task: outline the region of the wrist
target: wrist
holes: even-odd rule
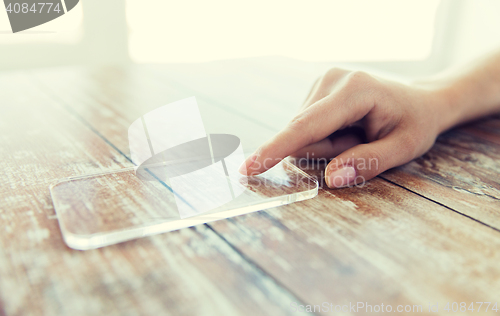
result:
[[[414,83],[418,86],[430,91],[434,97],[434,101],[439,107],[441,119],[439,123],[439,133],[443,132],[453,127],[482,117],[500,112],[500,52],[496,53],[465,68],[453,71],[448,71],[434,77],[428,81]]]
[[[460,124],[465,120],[466,114],[464,113],[465,105],[460,98],[459,94],[457,92],[456,87],[444,85],[439,87],[433,92],[435,96],[436,100],[436,105],[439,109],[439,116],[438,133],[440,134]]]
[[[475,85],[470,82],[457,82],[442,87],[436,91],[442,104],[442,107],[446,113],[442,116],[447,118],[442,123],[440,133],[461,124],[489,115],[500,112],[500,93],[497,82],[487,82]]]
[[[419,82],[414,82],[414,86],[420,89],[422,89],[424,94],[427,95],[426,102],[428,115],[435,121],[434,125],[436,129],[436,134],[438,135],[461,123],[463,115],[462,106],[457,102],[459,98],[453,86],[446,84],[442,82],[430,81],[425,82],[421,81]]]

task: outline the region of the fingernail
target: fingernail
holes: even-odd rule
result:
[[[247,170],[252,166],[255,161],[257,157],[257,154],[254,153],[245,160],[242,164],[239,169],[239,173],[243,175],[248,175]]]
[[[327,184],[329,188],[339,188],[347,186],[353,182],[356,177],[356,171],[354,167],[350,166],[345,166],[327,174],[325,178]]]

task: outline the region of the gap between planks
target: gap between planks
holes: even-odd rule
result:
[[[265,275],[274,282],[276,286],[289,293],[289,295],[295,298],[297,302],[301,302],[301,304],[306,304],[296,294],[285,286],[253,260],[249,259],[241,250],[219,234],[210,224],[205,224],[207,228],[215,233],[219,239],[226,244],[242,258],[246,262],[251,266]],[[73,116],[75,117],[99,137],[128,160],[130,161],[130,158],[128,157],[104,136],[99,132],[66,102],[53,93],[50,88],[47,93],[45,88],[43,91],[51,98],[58,103]],[[418,196],[436,204],[466,217],[495,230],[498,231],[498,230],[480,221],[455,210],[454,209],[432,199],[426,197],[414,191],[380,176],[379,178],[391,184],[402,188],[409,192],[413,193]],[[36,79],[41,86],[46,88],[46,86],[40,81]],[[325,190],[329,195],[333,195],[329,190]],[[224,104],[221,108],[225,109]],[[200,97],[200,99],[205,99],[204,97]],[[222,106],[217,102],[220,108]],[[264,211],[262,214],[267,215]],[[238,116],[242,116],[239,112]]]
[[[153,79],[158,79],[165,80],[175,88],[197,94],[199,98],[233,114],[246,119],[265,128],[276,132],[275,128],[257,120],[247,116],[231,107],[226,105],[222,102],[218,102],[206,94],[201,94],[181,83],[175,82],[170,78],[155,71],[148,70],[146,74],[150,75]],[[35,81],[47,95],[63,106],[64,109],[74,116],[99,137],[129,161],[133,163],[131,159],[109,140],[103,135],[78,113],[63,100],[53,93],[51,88],[47,86],[37,77],[28,76],[30,80]],[[382,180],[402,188],[412,193],[421,198],[425,199],[472,220],[492,229],[497,232],[500,232],[500,230],[482,221],[461,212],[434,199],[419,193],[401,184],[396,183],[388,179],[382,175],[377,176]],[[212,229],[209,223],[204,225],[206,225]],[[324,190],[330,194],[331,194],[328,190]]]
[[[247,116],[231,107],[224,104],[224,102],[218,102],[205,94],[200,94],[199,92],[192,89],[186,86],[185,84],[173,81],[170,77],[163,75],[159,72],[152,70],[148,69],[147,73],[154,78],[156,78],[168,81],[169,84],[177,88],[182,90],[191,92],[200,95],[200,99],[203,99],[208,102],[220,108],[251,121],[273,131],[278,132],[275,128],[264,123]],[[382,175],[377,176],[383,180],[387,182],[402,188],[416,195],[429,201],[433,202],[438,205],[442,206],[451,211],[470,219],[494,230],[500,233],[500,229],[499,229],[484,222],[471,216],[459,211],[436,200],[419,193],[407,187],[402,184],[397,183],[388,179]]]
[[[382,175],[377,176],[377,177],[390,183],[403,189],[427,200],[435,203],[447,209],[465,217],[492,229],[497,232],[500,232],[500,229],[498,229],[484,222],[470,216],[454,209],[444,204],[426,196],[407,188],[404,186],[390,180],[383,177],[383,175]]]

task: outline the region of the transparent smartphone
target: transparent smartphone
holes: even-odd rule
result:
[[[285,160],[263,174],[252,177],[226,177],[231,198],[224,200],[220,192],[212,192],[213,187],[208,180],[189,189],[189,199],[218,206],[202,213],[182,217],[180,211],[188,204],[185,197],[187,190],[175,190],[168,179],[148,179],[137,176],[134,168],[115,170],[87,176],[64,178],[49,188],[64,240],[69,247],[80,250],[92,249],[146,236],[167,232],[261,210],[311,198],[318,194],[318,182],[307,174],[289,162]],[[234,194],[235,188],[239,188],[238,195]]]

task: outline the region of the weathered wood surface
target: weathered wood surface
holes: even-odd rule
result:
[[[469,194],[435,181],[438,177],[431,172],[417,179],[418,172],[405,171],[408,166],[382,175],[401,186],[392,184],[383,179],[375,179],[362,188],[335,190],[322,190],[316,199],[197,227],[194,231],[211,232],[228,243],[228,247],[242,258],[241,264],[257,269],[261,274],[255,274],[256,283],[276,286],[276,296],[258,304],[258,308],[264,311],[270,302],[291,313],[290,303],[301,300],[304,304],[341,303],[362,301],[376,304],[421,304],[425,307],[432,302],[466,302],[496,300],[500,295],[498,255],[500,236],[498,231],[458,213],[465,214],[494,227],[496,216],[492,210],[485,216],[459,200],[465,195],[464,202],[469,201]],[[126,68],[73,69],[35,72],[28,76],[52,100],[92,129],[119,151],[127,155],[126,130],[129,124],[141,114],[171,101],[197,94],[196,90],[210,78],[205,74],[194,90],[172,82],[175,76],[166,69],[144,70],[140,67]],[[259,86],[252,95],[251,82],[259,82],[257,78],[239,80],[229,72],[218,79],[219,85],[210,87],[222,91],[225,77],[233,99],[225,99],[221,93],[212,95],[206,90],[200,91],[199,99],[202,111],[217,123],[207,123],[207,131],[223,127],[223,132],[231,132],[252,143],[251,148],[269,137],[296,109],[283,109],[289,101],[285,87],[267,90]],[[433,151],[441,171],[453,175],[464,166],[468,166],[467,173],[495,184],[487,166],[486,152],[491,144],[475,139],[469,143],[460,142],[472,136],[464,134],[458,139],[447,135],[440,139]],[[121,291],[136,279],[133,271],[130,276],[102,292],[109,304],[116,304],[116,300],[133,300],[135,295],[129,293],[113,296],[105,291]],[[135,252],[138,244],[161,240],[168,244],[170,239],[191,229],[106,248],[103,252],[118,248],[124,253]],[[214,297],[226,297],[227,292],[218,290],[203,297],[195,296],[199,307],[221,304]],[[233,303],[245,292],[248,280],[244,278],[233,288]],[[457,167],[451,162],[462,161],[451,154],[455,149],[460,155],[480,157],[475,164],[466,159]],[[149,271],[147,259],[131,263],[130,267]],[[223,277],[216,273],[210,281],[225,289]],[[263,102],[271,114],[262,114],[263,110],[252,110],[252,106]],[[179,301],[174,310],[183,311],[186,301]],[[252,76],[265,71],[254,65]],[[88,273],[106,273],[108,267],[98,271],[90,269]],[[446,200],[440,198],[456,191],[457,195]],[[265,293],[261,288],[254,286],[255,295]],[[145,253],[154,252],[158,244],[154,243]],[[237,101],[237,91],[243,91],[241,101]],[[482,185],[479,180],[472,183],[474,189]],[[193,245],[187,242],[183,247],[187,252]],[[425,196],[435,191],[439,193],[424,198],[413,191]],[[319,175],[322,170],[310,170],[311,174]],[[429,163],[424,156],[417,164]],[[192,279],[187,282],[195,287],[198,282]],[[202,241],[199,247],[212,249]],[[482,207],[488,204],[474,199]],[[294,90],[308,90],[306,86]],[[107,260],[113,260],[114,252]],[[175,245],[181,247],[182,240]],[[196,72],[190,75],[196,79]],[[430,200],[441,202],[442,206]]]
[[[205,127],[206,133],[219,133],[240,134],[242,143],[246,152],[256,148],[260,143],[273,135],[274,130],[265,127],[255,119],[249,119],[237,112],[244,105],[234,104],[233,108],[225,107],[202,94],[198,94],[192,90],[178,87],[170,82],[150,74],[140,67],[128,68],[105,67],[94,69],[77,68],[73,69],[39,71],[33,74],[32,78],[57,100],[70,111],[87,122],[127,156],[129,154],[127,130],[130,124],[140,116],[158,107],[187,97],[196,96]],[[241,131],[252,131],[243,135]]]
[[[495,116],[491,116],[480,120],[466,125],[459,128],[459,130],[483,139],[490,142],[500,146],[500,114]]]
[[[500,172],[500,144],[491,141],[493,134],[482,133],[482,137],[466,130],[472,130],[472,126],[452,131],[440,136],[432,149],[422,157],[401,167],[386,172],[381,177],[392,181],[424,196],[447,206],[460,213],[464,214],[495,228],[500,231],[500,181],[498,176]]]
[[[493,227],[500,230],[500,181],[498,177],[500,170],[500,123],[497,115],[447,133],[439,138],[432,150],[423,157],[404,166],[384,173],[382,177],[415,192]],[[237,108],[242,114],[255,120],[262,118],[268,128],[276,131],[283,127],[294,114],[309,90],[313,78],[327,69],[330,65],[320,65],[316,67],[308,67],[303,62],[291,63],[277,60],[274,64],[262,61],[265,66],[261,66],[258,60],[249,60],[243,65],[227,62],[228,65],[212,63],[187,67],[188,71],[183,72],[181,65],[171,65],[160,67],[151,67],[151,71],[168,82],[180,81],[183,87],[193,86],[203,95],[215,94],[222,108]],[[253,111],[261,104],[273,104],[262,111]],[[237,71],[244,72],[245,76],[237,77]],[[250,82],[260,83],[255,88]]]
[[[274,314],[288,314],[288,301],[297,299],[263,271],[248,261],[209,227],[201,226],[96,250],[83,252],[71,250],[64,245],[49,194],[49,185],[60,178],[97,172],[101,170],[127,167],[131,165],[126,158],[107,143],[80,118],[69,111],[62,102],[41,91],[27,75],[16,73],[0,75],[0,96],[1,104],[0,127],[0,223],[2,230],[0,237],[0,314],[15,315],[215,315],[264,314],[270,312]],[[116,119],[110,116],[108,124]]]
[[[212,227],[231,243],[304,301],[310,304],[320,304],[325,301],[340,304],[362,300],[371,304],[420,304],[424,306],[430,302],[476,301],[485,298],[496,300],[500,291],[500,269],[498,265],[499,256],[496,250],[500,243],[500,236],[489,228],[428,201],[417,197],[412,193],[377,178],[364,188],[345,189],[336,191],[322,190],[316,199],[268,211],[263,214],[255,214],[214,223]]]

